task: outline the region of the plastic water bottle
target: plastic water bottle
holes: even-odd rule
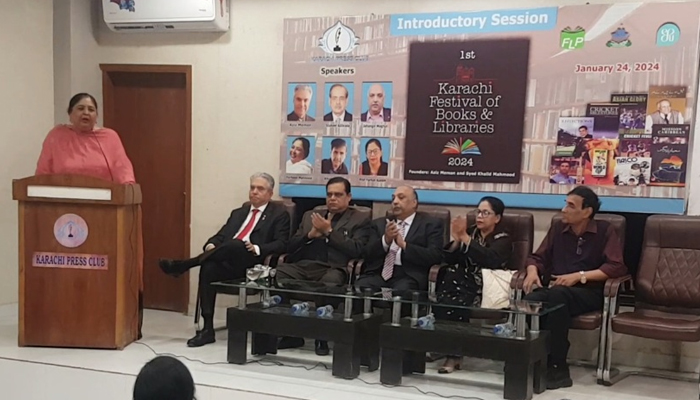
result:
[[[268,300],[263,301],[263,306],[266,307],[270,307],[275,306],[281,303],[282,299],[279,295],[274,295]]]
[[[306,313],[308,314],[309,306],[310,305],[306,302],[302,302],[304,303],[299,303],[292,305],[291,309],[290,309],[292,314],[295,315],[302,315]]]
[[[421,329],[432,330],[434,329],[435,318],[434,318],[433,314],[428,314],[428,315],[418,318],[417,322],[417,326]]]
[[[496,324],[493,329],[494,334],[498,336],[509,337],[513,337],[515,333],[515,328],[513,324],[509,322],[505,322],[507,323]]]
[[[316,309],[317,316],[323,318],[331,318],[334,310],[333,306],[329,305],[327,305]]]

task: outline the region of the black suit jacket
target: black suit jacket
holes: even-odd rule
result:
[[[407,274],[418,282],[420,290],[426,290],[428,285],[428,276],[430,268],[434,265],[441,263],[444,243],[443,233],[444,225],[441,220],[421,212],[417,212],[406,236],[406,249],[401,251],[401,257],[402,267]],[[381,274],[387,252],[384,248],[382,241],[386,226],[386,217],[373,220],[370,240],[364,252],[365,266],[362,274]]]
[[[362,250],[368,242],[370,234],[370,222],[369,215],[360,212],[352,208],[348,208],[333,225],[333,229],[328,238],[323,237],[310,240],[307,235],[313,227],[310,216],[317,211],[311,210],[305,213],[298,231],[290,240],[288,248],[288,262],[294,262],[304,260],[314,260],[325,261],[334,267],[345,268],[349,260],[361,258]]]
[[[391,120],[391,108],[385,108],[387,107],[383,108],[383,116],[384,122],[390,122]],[[361,114],[361,121],[366,123],[367,119],[368,113],[370,111],[367,111]]]
[[[361,171],[360,175],[367,175],[367,176],[371,175],[371,168],[369,164],[369,161],[364,161],[361,165]],[[379,168],[377,177],[378,176],[387,176],[388,174],[388,164],[389,163],[382,161]]]
[[[322,159],[321,173],[324,174],[348,174],[348,170],[346,165],[344,164],[346,163],[341,164],[340,170],[337,172],[333,172],[332,168],[333,168],[331,159]]]
[[[305,119],[301,119],[298,115],[293,112],[292,112],[287,115],[287,121],[301,121],[310,122],[315,121],[315,119],[307,114],[304,118]]]
[[[350,113],[346,111],[344,117],[343,121],[346,122],[351,122],[353,117],[354,116]],[[334,118],[333,117],[332,112],[328,112],[330,113],[325,114],[323,118],[324,121],[330,121],[332,122]]]
[[[260,257],[263,258],[270,254],[283,254],[289,241],[290,231],[290,218],[288,213],[283,205],[270,202],[261,216],[250,235],[250,242],[260,247]],[[250,205],[233,210],[225,225],[213,236],[207,240],[206,244],[211,243],[218,246],[228,240],[232,240],[244,222],[250,211]]]

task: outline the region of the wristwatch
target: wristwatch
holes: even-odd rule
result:
[[[582,284],[586,284],[587,280],[586,276],[584,271],[580,271],[580,283]]]

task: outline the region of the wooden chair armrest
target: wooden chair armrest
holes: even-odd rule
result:
[[[348,284],[354,284],[356,278],[360,275],[364,261],[363,259],[350,259],[346,267],[346,271],[348,275]]]
[[[523,283],[527,273],[525,270],[519,270],[514,273],[511,280],[510,285],[511,289],[516,290],[521,290],[523,287]]]
[[[612,298],[618,296],[620,291],[621,286],[625,290],[630,290],[634,288],[634,283],[631,276],[629,274],[622,277],[610,279],[606,281],[604,289],[604,296]]]
[[[285,254],[280,255],[277,260],[276,266],[277,266],[285,262],[286,258],[289,255],[285,253]]]
[[[447,264],[436,264],[431,267],[429,271],[429,282],[434,283],[436,283],[439,273],[441,269],[448,266]]]

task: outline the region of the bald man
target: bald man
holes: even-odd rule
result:
[[[380,123],[391,121],[391,108],[384,107],[385,99],[385,92],[383,86],[379,82],[371,85],[368,91],[368,99],[367,97],[368,110],[361,114],[361,121],[365,122]]]
[[[442,249],[444,245],[444,225],[442,221],[418,210],[418,195],[412,187],[400,186],[394,191],[389,218],[377,218],[372,224],[372,232],[364,254],[365,265],[363,273],[356,282],[360,287],[367,287],[377,290],[384,288],[391,288],[395,290],[427,290],[429,269],[442,261]]]

